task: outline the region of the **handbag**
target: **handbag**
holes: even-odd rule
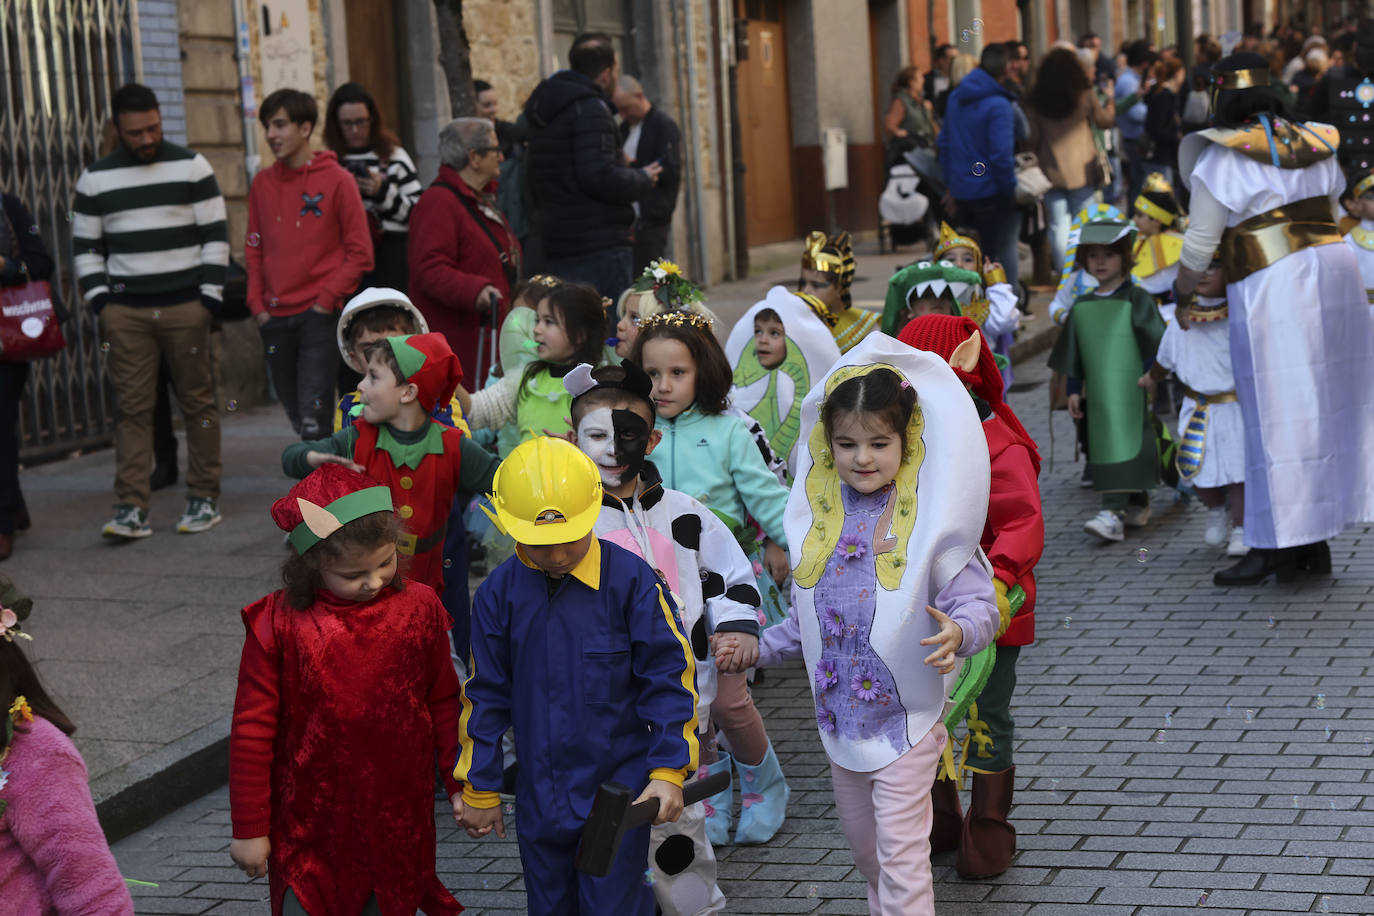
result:
[[[1039,202],[1053,186],[1051,182],[1040,167],[1036,155],[1030,152],[1016,154],[1015,160],[1016,172],[1016,203],[1023,206]]]
[[[0,361],[14,363],[39,359],[57,354],[67,346],[58,317],[57,297],[48,281],[30,279],[23,285],[0,288]]]
[[[64,349],[66,344],[60,325],[65,312],[49,281],[31,279],[19,253],[18,238],[7,215],[0,211],[0,219],[4,219],[4,229],[8,230],[11,252],[8,257],[19,260],[25,279],[23,284],[0,287],[0,362],[24,362],[54,355]]]

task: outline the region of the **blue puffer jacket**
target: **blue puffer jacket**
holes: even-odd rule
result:
[[[1016,184],[1014,154],[1015,117],[1013,111],[1013,94],[997,82],[983,68],[975,68],[950,93],[942,129],[937,140],[940,165],[946,182],[956,200],[975,200],[1013,193]]]
[[[590,78],[571,70],[559,70],[537,85],[523,111],[532,130],[527,150],[526,168],[532,201],[537,211],[546,256],[553,258],[573,257],[632,245],[631,232],[635,217],[632,205],[650,192],[654,182],[642,171],[621,166],[621,140],[612,109],[603,92]]]

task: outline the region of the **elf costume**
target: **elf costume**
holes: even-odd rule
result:
[[[1127,278],[1113,291],[1089,290],[1075,301],[1049,359],[1050,367],[1083,384],[1087,414],[1088,456],[1094,488],[1109,493],[1150,491],[1159,480],[1159,458],[1146,393],[1136,385],[1141,373],[1152,363],[1166,326],[1152,296]],[[1135,225],[1122,219],[1101,218],[1084,225],[1079,245],[1109,245],[1126,238],[1134,243]]]
[[[360,417],[354,424],[326,439],[292,444],[283,452],[283,468],[289,476],[303,476],[310,471],[305,455],[311,450],[346,456],[362,465],[370,478],[390,488],[406,532],[398,549],[410,560],[406,576],[443,592],[443,547],[450,512],[456,492],[483,492],[489,485],[498,461],[455,429],[432,419],[419,431],[402,431],[388,424],[377,426]],[[442,334],[429,334],[387,338],[406,382],[416,384],[418,404],[430,415],[436,404],[449,401],[462,374],[458,362]],[[472,462],[473,468],[465,468],[465,458]]]
[[[850,292],[855,271],[855,264],[850,236],[845,231],[829,238],[821,231],[813,231],[807,236],[801,264],[802,268],[816,271],[829,275],[836,284],[842,308],[838,311],[832,306],[821,311],[819,315],[827,324],[836,344],[842,353],[852,349],[879,325],[879,316],[871,311],[853,306]]]
[[[446,613],[432,589],[397,578],[370,601],[347,601],[321,588],[309,608],[294,608],[281,590],[242,610],[246,632],[230,741],[231,812],[234,838],[271,838],[268,870],[272,913],[280,916],[288,889],[308,913],[359,914],[370,901],[384,914],[424,912],[430,916],[452,916],[463,910],[435,875],[434,771],[436,756],[445,771],[457,755],[460,686],[449,656]],[[271,508],[274,521],[287,532],[293,550],[303,555],[348,523],[376,512],[392,512],[391,493],[364,476],[331,462],[298,483]],[[462,788],[447,772],[444,784],[450,797]]]
[[[780,286],[770,288],[765,299],[752,306],[734,326],[725,345],[725,354],[734,371],[731,403],[759,422],[768,437],[771,450],[786,459],[790,470],[795,464],[794,455],[800,428],[801,401],[812,386],[841,355],[827,325],[804,298]],[[785,354],[781,363],[771,368],[762,365],[755,349],[755,322],[758,314],[769,309],[781,319],[785,335]]]
[[[928,315],[911,321],[898,337],[903,343],[943,357],[972,394],[983,424],[992,468],[987,518],[979,544],[992,565],[1001,621],[993,672],[968,714],[970,744],[964,768],[973,773],[972,806],[966,818],[961,811],[956,778],[943,771],[932,789],[935,814],[931,840],[932,852],[958,848],[957,870],[965,877],[982,877],[1004,873],[1015,852],[1015,830],[1007,820],[1013,797],[1015,768],[1013,763],[1014,723],[1009,709],[1020,648],[1034,641],[1035,580],[1032,572],[1044,549],[1044,527],[1037,478],[1041,463],[1036,445],[1002,397],[1002,380],[992,353],[974,321],[966,317]],[[1011,599],[1019,591],[1023,599],[1013,615]]]

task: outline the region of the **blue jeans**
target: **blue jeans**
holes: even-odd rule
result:
[[[1078,212],[1088,205],[1097,189],[1093,186],[1085,186],[1080,188],[1072,189],[1053,188],[1045,194],[1044,202],[1053,260],[1054,276],[1059,276],[1062,272],[1067,239],[1072,221]]]
[[[547,259],[543,271],[566,281],[585,283],[595,286],[600,294],[615,303],[623,291],[630,286],[633,279],[633,247],[626,246],[608,249],[572,258]]]
[[[956,218],[959,225],[971,228],[978,232],[982,243],[983,256],[1002,263],[1009,283],[1015,288],[1019,279],[1019,264],[1017,254],[1017,244],[1022,218],[1013,191],[1005,194],[971,200],[956,200]]]

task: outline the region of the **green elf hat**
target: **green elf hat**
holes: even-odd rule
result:
[[[882,326],[883,332],[894,338],[901,329],[898,325],[901,315],[912,302],[921,298],[933,297],[946,298],[959,304],[961,309],[968,304],[975,291],[982,283],[982,277],[976,272],[959,268],[949,261],[923,261],[899,270],[889,281],[884,307]]]
[[[449,403],[463,377],[462,367],[442,333],[430,333],[386,338],[406,382],[416,384],[419,404],[427,413],[433,411],[436,405]]]
[[[299,556],[350,522],[373,513],[394,511],[390,488],[378,484],[370,478],[337,463],[326,463],[293,486],[288,495],[274,502],[271,513],[276,524],[288,534],[288,539]]]

